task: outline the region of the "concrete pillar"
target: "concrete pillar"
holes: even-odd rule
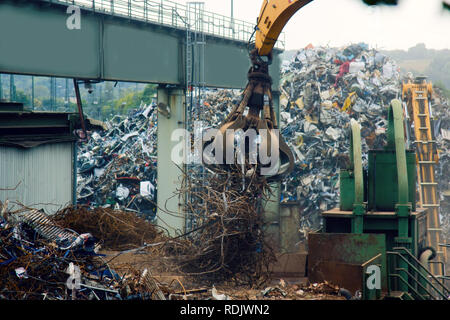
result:
[[[170,236],[175,236],[184,233],[185,229],[185,218],[182,209],[182,205],[183,197],[176,195],[177,189],[181,184],[181,171],[171,159],[172,148],[180,142],[170,140],[174,130],[179,129],[184,129],[185,125],[185,106],[184,102],[185,98],[184,91],[179,88],[170,88],[159,86],[157,93],[158,104],[162,103],[168,105],[170,112],[168,116],[158,111],[158,130],[157,152],[158,156],[157,175],[157,202],[158,206],[157,215],[157,224],[167,230]]]
[[[264,231],[266,241],[272,248],[276,252],[281,252],[280,224],[280,212],[279,208],[280,196],[280,183],[274,183],[270,185],[272,194],[267,201],[262,204],[263,210],[263,218],[265,226]]]
[[[280,226],[279,230],[280,234],[280,253],[296,253],[304,251],[304,244],[299,243],[301,239],[300,236],[301,235],[299,230],[300,222],[300,217],[302,213],[301,206],[297,203],[290,202],[292,203],[284,203],[280,205]]]

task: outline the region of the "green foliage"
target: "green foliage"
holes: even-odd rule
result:
[[[115,115],[126,115],[132,109],[139,107],[143,103],[148,105],[152,102],[152,98],[156,93],[156,85],[150,84],[146,85],[142,90],[137,90],[137,85],[130,85],[125,88],[116,88],[119,97],[114,97],[114,88],[112,82],[106,82],[102,88],[100,98],[98,94],[100,88],[95,88],[94,92],[91,96],[85,92],[81,94],[89,102],[83,101],[84,112],[88,114],[91,117],[102,120],[105,120]],[[95,95],[96,99],[95,100],[92,95]],[[92,103],[96,100],[97,104]]]
[[[142,91],[141,100],[147,105],[152,103],[152,99],[154,95],[156,95],[157,92],[156,85],[148,84],[145,88],[143,92]]]
[[[121,98],[115,101],[114,106],[114,111],[118,111],[116,112],[120,114],[125,114],[130,109],[139,105],[140,103],[139,97],[140,98],[139,94],[131,91],[127,93]]]
[[[102,119],[107,119],[111,117],[112,115],[113,117],[113,108],[110,106],[102,106]]]
[[[93,88],[93,93],[89,93],[84,85],[80,85],[80,92],[82,103],[84,113],[93,118],[101,120],[105,120],[119,114],[124,115],[132,109],[139,107],[142,103],[151,104],[153,98],[157,91],[156,85],[150,84],[145,85],[141,84],[120,82],[120,83],[107,81],[91,85]],[[56,100],[52,101],[50,97],[50,78],[46,77],[34,77],[34,110],[39,111],[78,112],[72,78],[66,83],[66,79],[56,78]],[[31,108],[32,92],[32,76],[14,75],[15,101],[24,103],[24,107]],[[9,75],[0,74],[0,79],[2,82],[3,96],[9,95],[9,91],[10,79]],[[69,95],[69,101],[66,101],[66,91]]]
[[[48,97],[50,94],[50,89],[47,87],[43,85],[35,85],[35,97],[41,98],[46,97]]]

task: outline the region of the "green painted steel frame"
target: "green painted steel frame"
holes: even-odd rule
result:
[[[380,297],[382,291],[388,292],[387,272],[386,241],[384,234],[374,234],[366,233],[362,234],[350,233],[310,233],[308,239],[308,246],[309,250],[308,263],[308,273],[311,277],[310,281],[334,280],[336,285],[345,286],[350,286],[346,289],[356,290],[360,289],[364,299],[375,299]],[[372,290],[367,287],[367,268],[372,265],[376,265],[380,267],[381,275],[381,288],[377,290]],[[342,266],[347,266],[348,270],[354,269],[359,271],[360,278],[355,280],[354,275],[350,275],[341,273],[324,275],[325,270],[320,269],[328,263],[334,264]]]
[[[360,126],[358,122],[352,119],[351,124],[352,135],[351,136],[351,160],[353,168],[354,176],[354,192],[355,194],[354,199],[353,210],[352,229],[352,233],[363,233],[363,217],[365,213],[366,209],[366,205],[364,202],[364,184],[363,177],[362,160],[361,141]]]
[[[395,166],[398,188],[398,197],[395,201],[395,206],[392,213],[384,212],[368,212],[361,198],[361,187],[357,188],[357,181],[356,166],[361,158],[358,152],[359,140],[357,122],[352,122],[351,153],[353,176],[346,174],[342,175],[345,179],[342,191],[354,192],[354,198],[353,211],[324,212],[324,231],[335,234],[345,232],[351,234],[365,233],[366,234],[381,233],[386,235],[386,249],[396,252],[398,248],[411,251],[413,256],[417,256],[421,241],[419,231],[419,220],[426,210],[412,214],[412,205],[409,196],[408,171],[404,136],[403,113],[401,102],[394,98],[389,106],[388,115],[388,126],[387,130],[388,142],[386,150],[392,150],[395,154]],[[410,284],[404,279],[408,279],[410,271],[405,259],[398,259],[394,268],[391,261],[387,267],[391,276],[399,279],[396,289],[403,292],[411,292]],[[347,197],[345,205],[348,211],[349,202]],[[373,175],[369,175],[369,180],[374,179]],[[334,254],[331,249],[327,254]],[[403,253],[398,252],[402,258]],[[374,296],[373,291],[369,296]]]

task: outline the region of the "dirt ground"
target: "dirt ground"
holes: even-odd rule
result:
[[[292,278],[286,279],[274,278],[262,286],[257,288],[252,288],[248,286],[237,286],[233,284],[216,284],[213,291],[213,286],[199,283],[194,280],[172,272],[168,270],[170,263],[167,261],[156,260],[154,256],[150,252],[132,253],[126,253],[116,256],[118,252],[114,251],[103,251],[100,253],[108,255],[102,259],[108,262],[109,266],[122,276],[132,269],[139,270],[150,269],[153,277],[167,297],[174,300],[201,300],[221,298],[231,300],[346,300],[341,296],[337,294],[338,288],[330,284],[326,283],[312,284],[308,283],[307,278]]]

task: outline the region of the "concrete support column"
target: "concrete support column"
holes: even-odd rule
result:
[[[279,208],[280,196],[280,183],[274,183],[270,185],[272,194],[267,201],[263,201],[262,208],[263,206],[263,220],[265,225],[264,230],[266,242],[270,245],[275,252],[279,252],[283,251],[281,247],[280,222],[280,212]]]
[[[171,141],[171,136],[175,129],[185,129],[185,98],[184,91],[179,88],[168,88],[164,86],[159,86],[157,92],[158,106],[165,110],[169,110],[169,113],[158,111],[158,139],[157,144],[158,148],[157,152],[158,156],[157,173],[157,202],[158,206],[157,215],[157,224],[167,230],[170,236],[175,236],[184,233],[185,229],[185,217],[182,211],[183,196],[175,195],[181,184],[181,171],[171,159],[172,150],[180,141]]]

